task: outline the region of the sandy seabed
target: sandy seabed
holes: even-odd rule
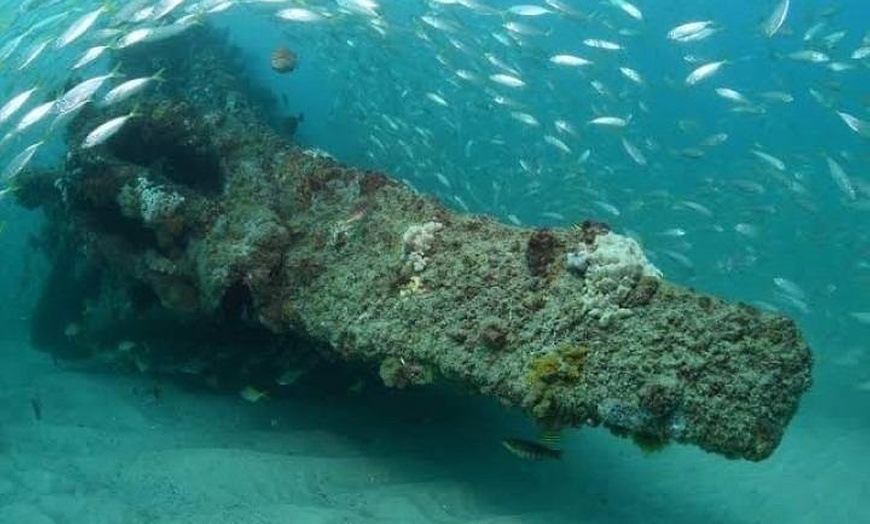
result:
[[[0,524],[279,523],[547,523],[741,524],[870,523],[870,392],[857,393],[850,408],[838,413],[833,402],[824,402],[824,385],[815,387],[775,455],[763,463],[731,461],[691,448],[674,446],[651,456],[601,430],[579,430],[564,435],[565,458],[557,462],[525,462],[507,453],[498,442],[506,436],[534,436],[534,428],[519,415],[482,400],[435,391],[384,391],[374,387],[357,394],[322,396],[301,392],[252,404],[230,394],[215,394],[153,377],[72,369],[21,343],[0,343]],[[42,408],[41,419],[36,419],[31,401],[38,398]]]

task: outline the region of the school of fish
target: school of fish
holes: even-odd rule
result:
[[[493,0],[134,0],[112,3],[59,0],[26,0],[4,9],[0,42],[0,180],[6,188],[60,136],[64,126],[86,103],[109,107],[146,95],[163,79],[160,73],[133,79],[105,68],[113,51],[176,37],[197,26],[244,16],[264,20],[293,44],[332,92],[328,124],[352,131],[356,152],[348,161],[381,169],[464,210],[491,213],[519,225],[566,224],[591,217],[632,228],[629,232],[643,238],[658,263],[686,281],[709,275],[738,274],[758,283],[757,305],[796,314],[811,314],[817,301],[844,291],[834,277],[851,273],[866,289],[870,282],[870,233],[838,225],[865,222],[870,211],[870,32],[847,29],[850,12],[791,0],[752,3],[745,14],[727,16],[729,2],[717,10],[700,0],[669,9],[652,0],[548,0],[515,4]],[[802,268],[773,266],[765,253],[771,245],[784,246],[791,235],[794,241],[836,250],[850,244],[856,251],[834,265],[828,285],[804,289]],[[105,121],[72,147],[93,148],[105,144],[137,114],[133,111]],[[841,321],[870,325],[870,303],[852,302]],[[824,136],[813,135],[818,126],[832,131]],[[651,231],[644,223],[666,224]]]

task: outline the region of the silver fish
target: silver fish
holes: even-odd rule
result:
[[[4,123],[7,120],[21,108],[38,88],[35,87],[16,95],[0,108],[0,124]]]
[[[81,145],[82,148],[90,148],[104,143],[118,132],[119,132],[129,119],[135,117],[135,113],[132,112],[126,115],[114,118],[100,125],[94,129],[86,136]]]
[[[721,61],[709,62],[698,67],[694,70],[686,77],[685,82],[687,85],[692,86],[710,77],[718,71],[727,61]]]
[[[790,4],[790,0],[781,0],[777,5],[764,24],[763,27],[764,34],[768,37],[774,36],[781,28],[788,15]]]
[[[842,166],[832,158],[826,155],[825,157],[829,170],[830,176],[837,186],[849,200],[855,200],[857,196],[855,188]]]
[[[671,29],[667,34],[668,39],[679,42],[686,42],[701,39],[696,36],[710,29],[714,22],[710,20],[704,20],[702,21],[695,21],[682,24]]]
[[[116,104],[128,99],[144,90],[149,85],[155,81],[163,81],[162,70],[149,77],[141,77],[124,82],[110,90],[103,98],[100,105],[104,107]]]
[[[29,146],[10,161],[0,178],[0,180],[5,181],[15,176],[24,168],[34,155],[39,147],[43,144],[43,141],[39,141]]]
[[[63,33],[58,37],[55,43],[55,48],[62,48],[78,39],[93,26],[99,17],[105,11],[105,6],[102,6],[82,16],[78,19]]]

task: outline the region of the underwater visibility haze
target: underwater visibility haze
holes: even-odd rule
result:
[[[429,523],[870,523],[870,69],[870,12],[862,0],[726,2],[703,0],[136,0],[122,1],[2,0],[0,15],[0,291],[0,523]]]

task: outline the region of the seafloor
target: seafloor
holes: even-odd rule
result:
[[[25,524],[74,523],[122,524],[415,523],[557,524],[562,523],[726,524],[867,522],[861,505],[870,495],[870,458],[865,449],[870,420],[839,419],[812,394],[775,454],[765,462],[726,461],[691,447],[670,447],[652,456],[598,428],[565,434],[566,455],[561,461],[525,462],[505,452],[498,443],[505,435],[534,431],[522,417],[483,400],[471,401],[435,391],[374,392],[339,396],[310,394],[252,404],[232,395],[213,395],[140,376],[84,373],[69,369],[20,341],[4,341],[0,351],[0,522]],[[36,397],[42,402],[42,420],[35,420],[30,403]]]

